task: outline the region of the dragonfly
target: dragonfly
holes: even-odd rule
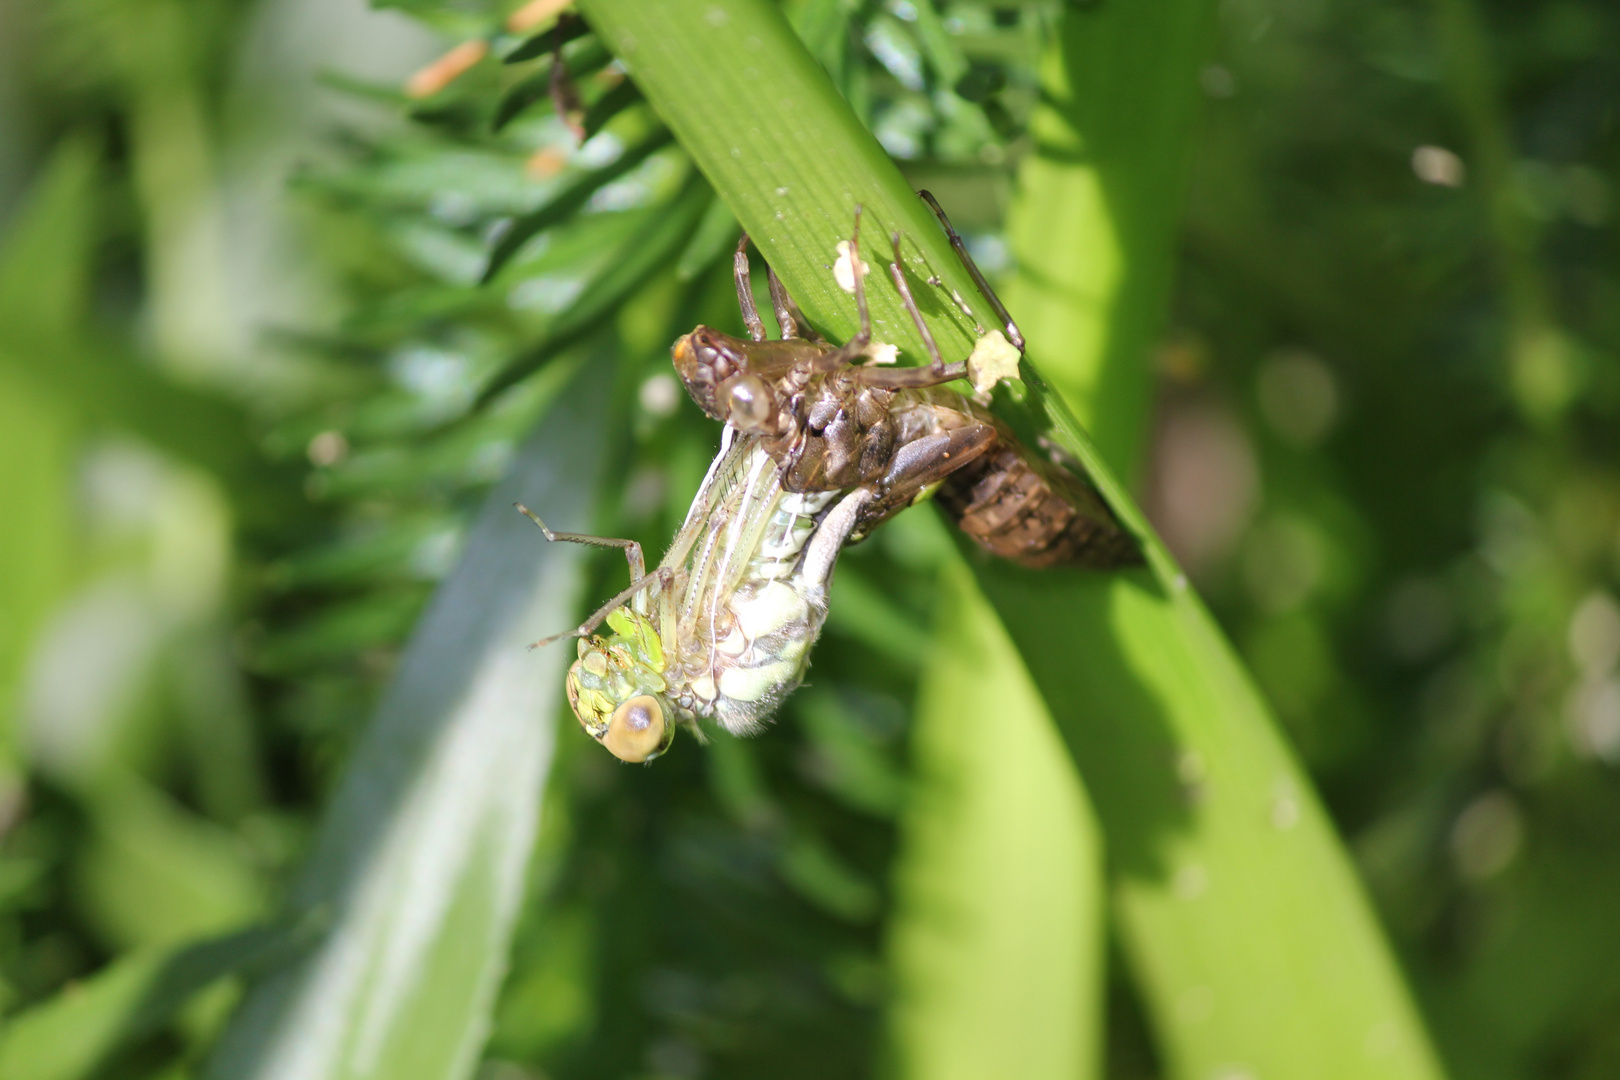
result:
[[[878,498],[893,502],[883,482],[902,460],[908,473],[928,470],[938,479],[937,499],[967,534],[992,554],[1035,568],[1067,565],[1106,570],[1141,562],[1139,545],[1119,524],[1097,491],[1070,468],[1031,452],[999,419],[968,397],[943,385],[969,375],[969,361],[946,364],[902,271],[900,233],[892,233],[893,258],[887,270],[931,358],[927,367],[895,368],[856,363],[871,351],[871,326],[860,269],[859,244],[861,209],[857,207],[848,250],[860,330],[842,346],[833,346],[810,331],[799,337],[802,317],[769,265],[767,279],[781,339],[769,340],[752,294],[746,234],[739,243],[734,262],[736,291],[749,337],[744,339],[701,325],[672,346],[673,363],[690,396],[707,415],[762,440],[761,446],[782,467],[784,488],[800,492],[849,490],[859,485],[875,485]],[[973,261],[939,204],[928,192],[918,192],[938,215],[954,249],[1006,330],[994,331],[1022,355],[1024,342],[1018,328]]]
[[[904,508],[937,479],[935,462],[896,461],[881,483],[842,490],[791,492],[760,437],[728,430],[681,527],[658,566],[648,573],[641,547],[636,541],[553,531],[526,506],[516,507],[539,526],[547,540],[622,548],[628,564],[631,584],[573,630],[534,643],[538,648],[569,637],[581,639],[566,680],[569,703],[587,733],[621,760],[646,763],[667,751],[681,725],[702,740],[698,718],[712,719],[734,735],[756,734],[782,700],[801,683],[827,613],[827,596],[838,556],[845,545]],[[610,634],[593,635],[605,621]]]

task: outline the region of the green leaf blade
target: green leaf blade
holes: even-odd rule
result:
[[[579,587],[577,547],[546,544],[510,506],[522,499],[571,529],[590,520],[592,485],[603,451],[611,365],[597,364],[559,397],[473,525],[463,560],[425,614],[329,811],[318,842],[293,896],[294,910],[324,913],[332,929],[309,957],[260,981],[232,1022],[212,1061],[210,1075],[233,1080],[370,1076],[430,1080],[467,1076],[479,1059],[519,904],[553,743],[567,649],[530,652],[525,643],[572,621]]]
[[[1073,1080],[1096,1075],[1102,1054],[1104,884],[1101,835],[1082,787],[1033,683],[999,621],[964,566],[956,562],[945,573],[939,634],[924,675],[913,734],[914,784],[903,818],[904,841],[896,872],[898,907],[889,930],[895,997],[890,1023],[900,1075],[943,1080],[1001,1075],[1038,1080]]]

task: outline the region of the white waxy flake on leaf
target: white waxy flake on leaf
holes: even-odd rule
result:
[[[855,275],[849,242],[841,239],[836,246],[837,256],[833,269],[835,281],[845,292],[853,294],[855,290]],[[870,272],[870,265],[863,260],[860,263],[860,273],[863,278]]]
[[[1021,356],[1019,350],[1008,341],[1000,329],[995,329],[979,338],[967,362],[968,375],[977,395],[987,395],[1001,379],[1018,379]]]
[[[892,344],[879,342],[873,342],[867,347],[866,354],[873,365],[896,364],[898,355],[898,347]]]

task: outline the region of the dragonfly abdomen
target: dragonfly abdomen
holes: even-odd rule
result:
[[[839,492],[788,493],[778,489],[766,524],[737,584],[717,608],[707,634],[710,646],[700,660],[701,670],[686,681],[680,704],[697,714],[712,717],[733,734],[752,734],[802,680],[810,653],[826,615],[826,592],[832,568],[831,558],[847,537],[849,525],[835,519],[825,532],[822,523],[836,517],[825,512],[841,496]],[[780,484],[772,469],[772,483]]]
[[[755,732],[778,705],[803,679],[811,649],[826,615],[825,590],[820,588],[801,589],[790,581],[765,580],[738,589],[731,605],[732,625],[730,633],[716,643],[711,660],[713,695],[709,712],[727,730],[740,735]]]

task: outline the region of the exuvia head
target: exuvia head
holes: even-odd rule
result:
[[[706,415],[748,433],[770,435],[776,434],[781,407],[777,391],[770,381],[753,372],[749,362],[748,349],[761,347],[702,325],[676,341],[672,349],[672,356],[677,373],[694,401]]]
[[[679,711],[666,695],[661,645],[646,618],[621,608],[608,618],[616,633],[606,638],[598,636],[579,640],[578,657],[567,673],[567,699],[586,732],[624,762],[648,762],[664,753],[673,741]]]

